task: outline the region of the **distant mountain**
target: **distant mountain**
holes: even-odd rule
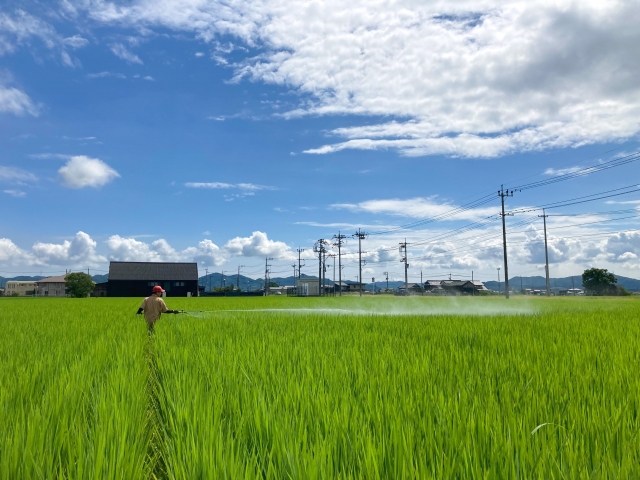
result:
[[[520,290],[521,288],[540,289],[546,289],[546,281],[545,277],[539,276],[534,276],[530,277],[514,277],[509,279],[509,284],[510,290]],[[581,275],[575,275],[577,276],[558,278],[550,278],[550,284],[551,288],[555,287],[562,288],[583,288]],[[618,275],[615,275],[618,281],[617,284],[630,291],[640,291],[640,280],[635,279]],[[488,281],[484,283],[487,288],[491,290],[498,290],[498,281]],[[501,281],[500,288],[504,289],[504,281]]]
[[[93,281],[97,284],[99,283],[103,283],[108,281],[108,274],[104,274],[102,275],[93,275],[92,277]]]

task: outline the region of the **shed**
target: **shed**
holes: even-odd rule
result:
[[[108,286],[108,297],[145,297],[150,295],[153,287],[159,284],[166,292],[166,296],[181,297],[198,295],[198,274],[197,263],[149,262],[110,262]]]
[[[36,295],[40,296],[59,297],[67,297],[66,288],[66,273],[65,275],[48,277],[40,280],[36,282],[37,284]]]

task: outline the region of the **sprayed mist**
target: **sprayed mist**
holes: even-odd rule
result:
[[[479,300],[466,298],[460,299],[451,297],[435,299],[389,299],[390,301],[371,301],[371,299],[365,299],[353,301],[349,299],[347,308],[310,307],[302,308],[276,308],[234,309],[194,312],[184,312],[193,316],[218,315],[228,313],[285,313],[294,315],[299,314],[345,315],[404,316],[498,316],[531,315],[535,314],[539,311],[524,300],[508,301],[501,299]]]

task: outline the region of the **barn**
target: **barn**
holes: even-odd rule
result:
[[[146,262],[110,262],[107,291],[109,297],[145,297],[150,295],[153,287],[159,284],[166,292],[166,296],[175,297],[198,296],[198,272],[197,263]]]

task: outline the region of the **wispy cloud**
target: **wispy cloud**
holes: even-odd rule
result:
[[[98,78],[103,78],[110,77],[122,79],[126,79],[126,76],[120,73],[111,72],[105,71],[101,72],[92,74],[87,74],[87,78],[91,79]]]
[[[300,222],[294,222],[295,225],[301,225],[313,227],[329,228],[340,229],[351,229],[355,230],[359,228],[374,230],[384,230],[389,229],[397,227],[393,225],[367,224],[343,223],[338,222],[332,223],[324,223],[308,221],[302,221]]]
[[[19,190],[4,190],[4,193],[12,196],[18,198],[25,197],[26,195],[27,194],[23,191]]]
[[[340,209],[349,210],[355,212],[365,212],[375,214],[384,214],[398,216],[418,218],[428,218],[447,213],[460,207],[455,205],[443,202],[441,203],[436,201],[435,197],[422,198],[421,197],[406,199],[377,199],[360,202],[355,204],[349,203],[337,203],[329,206],[330,209]],[[474,209],[462,210],[458,214],[442,218],[445,220],[475,220],[489,216],[498,212],[496,208],[487,207]]]
[[[143,64],[143,61],[135,54],[127,49],[123,44],[119,43],[115,43],[110,46],[112,53],[118,57],[130,63]]]
[[[29,114],[37,117],[39,114],[39,108],[25,92],[14,87],[8,87],[0,84],[0,113],[4,112],[19,115]]]
[[[574,173],[583,169],[585,167],[579,166],[574,166],[572,167],[571,167],[560,169],[549,168],[544,171],[544,175],[555,176],[560,176],[562,175]]]
[[[34,182],[39,179],[33,174],[20,168],[14,167],[0,166],[0,180],[8,181],[27,182]]]
[[[184,184],[186,188],[207,189],[239,189],[245,191],[274,190],[278,189],[275,187],[255,184],[249,183],[240,183],[234,184],[219,182],[188,182]]]
[[[71,155],[66,154],[46,153],[42,153],[38,154],[29,154],[28,157],[36,159],[54,159],[65,160],[69,159],[73,156]]]

